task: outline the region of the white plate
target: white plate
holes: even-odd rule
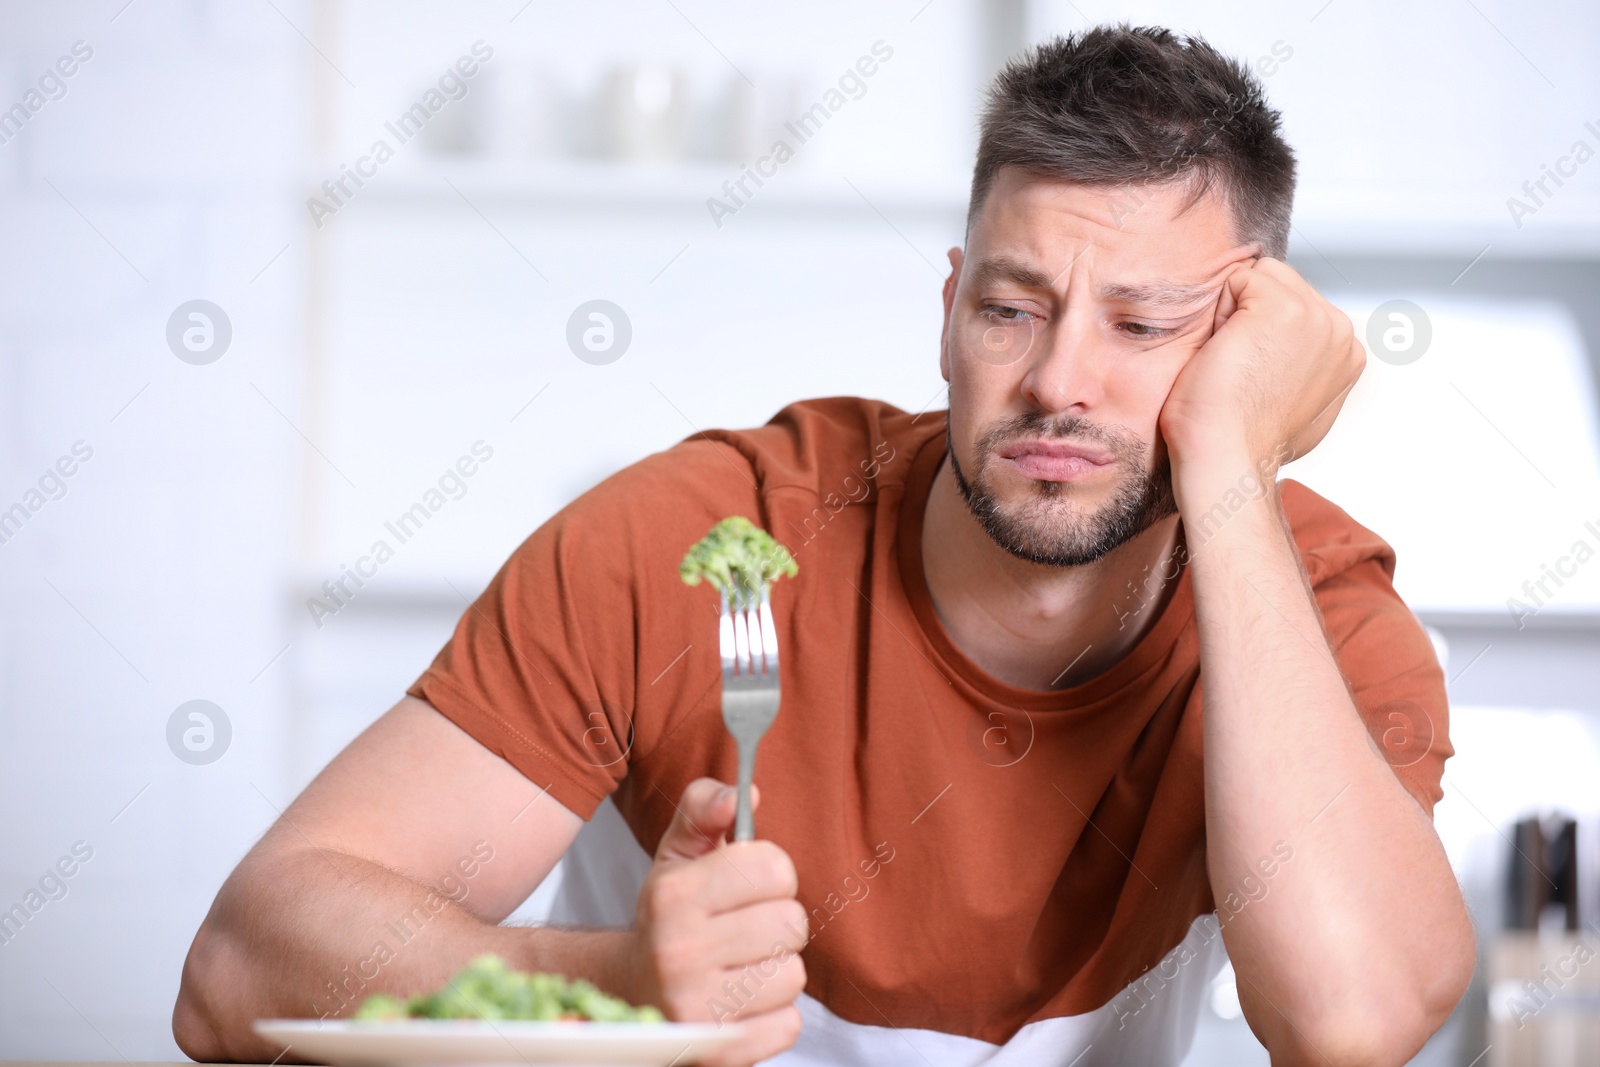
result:
[[[369,1022],[274,1019],[255,1022],[256,1032],[291,1047],[296,1056],[342,1067],[411,1067],[452,1064],[611,1065],[618,1067],[659,1067],[689,1063],[738,1037],[740,1024],[547,1022],[419,1019]]]

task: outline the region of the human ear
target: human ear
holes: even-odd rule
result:
[[[940,352],[940,368],[942,376],[948,383],[950,379],[951,367],[949,347],[950,329],[954,298],[963,259],[963,253],[961,247],[953,246],[946,252],[952,269],[944,282],[942,294],[944,309],[944,320],[941,333]]]

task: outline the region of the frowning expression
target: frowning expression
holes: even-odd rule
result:
[[[966,252],[951,250],[952,273],[946,283],[941,370],[950,385],[949,443],[953,474],[967,502],[996,543],[1016,556],[1051,566],[1091,563],[1175,511],[1167,456],[1157,428],[1160,410],[1178,373],[1211,335],[1224,277],[1258,250],[1235,239],[1230,211],[1214,189],[1196,199],[1188,182],[1136,187],[1092,187],[1033,175],[1009,167],[1001,169],[969,231]]]

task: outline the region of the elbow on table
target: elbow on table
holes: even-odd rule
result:
[[[180,991],[172,1017],[172,1034],[177,1045],[186,1056],[198,1062],[223,1062],[221,1043],[198,1007],[186,993]]]
[[[233,1060],[220,1014],[221,1006],[210,993],[225,987],[223,948],[217,944],[217,935],[209,929],[209,919],[198,931],[183,965],[180,987],[172,1015],[172,1031],[174,1039],[185,1055],[198,1062],[228,1062]]]
[[[1449,1017],[1470,983],[1476,957],[1470,935],[1463,952],[1451,952],[1451,958],[1440,960],[1427,983],[1405,989],[1384,989],[1377,982],[1362,994],[1333,1003],[1290,1026],[1283,1027],[1271,1049],[1273,1067],[1313,1063],[1322,1067],[1400,1067],[1410,1061]]]
[[[1291,1029],[1270,1050],[1273,1067],[1295,1067],[1314,1064],[1323,1067],[1400,1067],[1408,1062],[1425,1043],[1437,1027],[1427,1022],[1422,1013],[1391,1010],[1379,1015],[1365,1012],[1358,1015],[1331,1014]]]

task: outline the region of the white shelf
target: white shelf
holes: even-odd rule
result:
[[[1424,624],[1438,628],[1493,632],[1498,631],[1600,635],[1600,612],[1581,610],[1552,610],[1542,611],[1523,620],[1520,628],[1516,619],[1503,607],[1472,609],[1434,609],[1416,606],[1415,613]]]
[[[581,159],[514,160],[415,155],[384,165],[355,195],[359,201],[411,207],[457,203],[464,197],[473,204],[546,211],[636,209],[665,212],[708,212],[707,200],[727,197],[723,183],[740,178],[744,168],[732,162],[696,161],[650,164]],[[1370,204],[1335,195],[1308,193],[1297,206],[1290,246],[1296,257],[1402,256],[1459,259],[1463,269],[1482,253],[1485,259],[1600,259],[1600,207],[1574,206],[1566,217],[1533,219],[1517,230],[1500,205],[1486,201],[1440,202],[1424,216],[1400,201]],[[884,215],[893,220],[912,218],[965,219],[969,180],[961,174],[938,177],[821,173],[798,162],[782,167],[760,187],[748,181],[748,206],[819,215]],[[338,170],[335,165],[306,175],[307,195],[322,196],[322,182]]]
[[[741,178],[743,167],[734,163],[702,162],[631,164],[591,160],[507,161],[431,156],[424,162],[398,161],[382,169],[356,194],[356,199],[408,204],[467,201],[555,210],[573,207],[634,208],[708,211],[707,200],[714,197],[729,202],[723,184]],[[827,213],[875,213],[965,217],[967,188],[962,179],[939,182],[894,180],[892,187],[878,175],[824,175],[793,165],[781,168],[759,188],[752,179],[745,184],[751,196],[738,195],[750,206]],[[325,174],[312,174],[306,184],[319,196]]]
[[[1297,211],[1290,241],[1290,253],[1304,258],[1366,256],[1457,258],[1464,270],[1482,253],[1483,261],[1543,259],[1600,259],[1600,219],[1518,231],[1507,221],[1477,216],[1455,219],[1418,219],[1372,213],[1364,215]]]

